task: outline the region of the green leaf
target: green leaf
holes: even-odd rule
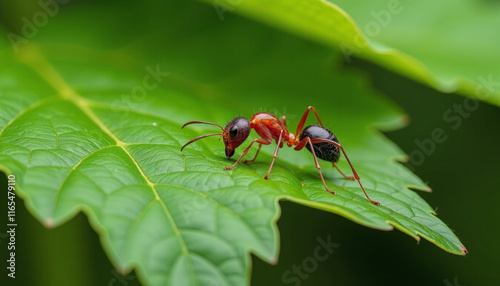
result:
[[[399,229],[418,240],[422,237],[451,253],[464,254],[465,248],[451,230],[435,216],[432,208],[416,193],[408,188],[427,190],[427,185],[396,161],[406,156],[392,143],[377,131],[399,129],[406,121],[400,109],[369,89],[364,76],[330,65],[342,56],[322,47],[234,17],[230,26],[221,26],[211,7],[198,4],[166,4],[162,6],[131,2],[128,6],[121,3],[105,7],[111,11],[106,27],[92,22],[85,30],[74,29],[85,20],[107,12],[92,5],[62,13],[17,53],[9,49],[0,50],[0,129],[0,169],[15,175],[19,193],[34,216],[48,227],[60,226],[81,211],[88,216],[113,264],[124,273],[134,268],[145,285],[240,285],[249,284],[250,252],[271,264],[278,261],[279,239],[276,222],[280,215],[279,200],[286,200],[338,214],[362,225],[383,230]],[[274,150],[273,146],[264,147],[255,162],[239,165],[230,172],[222,168],[233,163],[225,158],[223,144],[214,137],[201,140],[180,151],[181,146],[196,136],[220,131],[216,126],[190,126],[181,130],[182,123],[192,120],[204,120],[223,124],[236,116],[250,117],[257,109],[287,116],[289,126],[296,126],[308,104],[316,107],[324,123],[332,129],[345,147],[369,194],[382,205],[377,207],[367,201],[357,183],[343,178],[325,162],[321,162],[328,186],[338,194],[333,196],[324,190],[310,153],[285,147],[281,149],[269,180],[264,180]],[[146,10],[153,19],[167,19],[165,23],[138,21],[139,34],[115,28],[130,18],[129,11],[142,15]],[[344,158],[339,163],[340,169],[349,170]],[[307,123],[316,123],[313,117]]]
[[[500,26],[500,6],[493,1],[453,0],[435,2],[430,0],[423,1],[375,0],[361,3],[357,1],[341,0],[320,1],[322,0],[280,1],[247,0],[243,1],[219,0],[211,3],[219,10],[240,13],[274,26],[279,27],[317,41],[341,51],[349,63],[353,55],[373,62],[444,92],[456,92],[500,106],[500,59],[497,55],[500,44],[498,33]]]

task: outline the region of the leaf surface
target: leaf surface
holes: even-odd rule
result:
[[[436,2],[431,0],[419,1],[379,0],[364,2],[341,0],[320,1],[322,0],[280,1],[247,0],[242,1],[218,0],[214,2],[210,1],[223,20],[228,17],[226,12],[239,13],[319,42],[342,52],[348,63],[354,57],[359,57],[370,61],[444,92],[456,92],[500,106],[500,59],[497,55],[500,44],[498,33],[500,26],[500,7],[495,1],[449,0]]]
[[[161,14],[166,22],[159,30],[157,23],[143,23],[143,33],[125,36],[114,30],[113,22],[124,21],[128,13],[115,13],[108,27],[78,31],[79,37],[72,37],[78,23],[102,10],[70,11],[53,19],[51,25],[17,54],[9,49],[0,50],[0,105],[4,107],[0,113],[0,169],[15,175],[20,192],[31,212],[48,227],[60,226],[80,211],[85,212],[113,263],[124,272],[135,268],[143,283],[155,285],[240,285],[248,283],[250,271],[250,251],[269,263],[277,263],[279,248],[279,239],[276,221],[280,216],[279,200],[287,200],[340,215],[362,225],[383,230],[398,229],[417,239],[423,237],[450,253],[463,254],[465,249],[453,232],[433,214],[433,210],[412,188],[425,190],[429,187],[395,160],[406,158],[399,149],[377,131],[399,128],[404,124],[404,114],[382,96],[371,91],[362,75],[325,64],[332,56],[330,50],[236,17],[231,27],[221,27],[211,8],[204,5],[195,4],[186,7],[150,7],[153,16]],[[269,180],[263,180],[275,146],[264,147],[255,163],[241,164],[229,172],[222,169],[233,163],[225,158],[223,144],[214,137],[200,140],[179,151],[182,145],[196,136],[220,131],[214,126],[191,126],[181,130],[182,123],[192,120],[203,120],[223,124],[236,116],[249,117],[259,109],[286,116],[292,132],[308,105],[316,106],[324,123],[332,129],[345,147],[367,190],[373,199],[382,202],[378,208],[368,202],[356,182],[344,179],[325,162],[321,162],[328,186],[338,194],[334,196],[324,190],[310,153],[282,148]],[[344,170],[350,170],[343,157],[338,165]],[[193,17],[205,20],[193,24],[187,20]],[[109,9],[117,12],[123,9],[117,4]],[[178,30],[182,25],[188,33],[179,35]],[[136,11],[140,14],[144,6],[138,5]],[[313,117],[307,123],[316,123]]]

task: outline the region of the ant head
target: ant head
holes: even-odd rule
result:
[[[249,121],[245,118],[241,117],[237,117],[229,122],[226,126],[223,133],[223,139],[225,146],[225,153],[228,159],[234,155],[234,150],[244,142],[248,137],[251,129]]]
[[[196,123],[213,125],[219,127],[223,132],[222,134],[218,133],[209,134],[200,136],[193,139],[188,142],[182,146],[181,151],[188,145],[195,141],[206,137],[213,136],[222,136],[225,146],[225,153],[228,159],[234,155],[235,149],[243,143],[248,137],[251,129],[250,122],[246,119],[242,117],[237,117],[228,123],[225,128],[217,124],[208,122],[200,121],[191,121],[183,125],[182,128],[188,125]]]

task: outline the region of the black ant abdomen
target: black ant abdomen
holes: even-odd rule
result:
[[[314,151],[317,157],[326,161],[333,162],[337,162],[340,157],[340,150],[333,144],[324,142],[313,143]],[[311,139],[325,139],[333,141],[338,143],[336,136],[328,129],[322,126],[318,125],[309,125],[300,134],[299,141],[307,137]],[[304,146],[310,151],[311,151],[309,144]]]

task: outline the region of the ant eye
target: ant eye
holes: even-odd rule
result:
[[[246,119],[242,117],[237,117],[229,122],[224,129],[223,136],[224,142],[226,146],[229,146],[234,149],[241,145],[248,137],[251,129],[250,122]]]
[[[238,129],[238,127],[237,126],[233,126],[230,130],[229,134],[230,136],[230,138],[232,138],[236,137]]]

